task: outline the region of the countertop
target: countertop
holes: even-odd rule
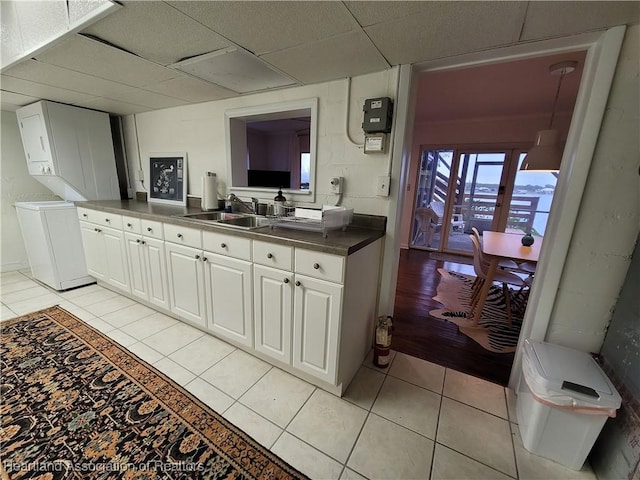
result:
[[[345,231],[337,230],[329,231],[327,238],[323,238],[322,233],[318,232],[267,226],[250,230],[241,229],[217,224],[192,220],[181,215],[200,212],[201,208],[174,206],[141,202],[134,200],[105,200],[98,201],[75,202],[76,206],[107,212],[191,227],[203,230],[229,233],[237,236],[256,240],[276,242],[280,244],[334,254],[347,256],[372,243],[385,235],[386,217],[378,216],[354,214],[352,223]]]

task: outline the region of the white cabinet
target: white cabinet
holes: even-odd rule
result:
[[[291,353],[292,331],[293,297],[292,291],[293,283],[293,274],[287,271],[254,264],[254,322],[255,350],[290,365],[292,361]]]
[[[170,305],[170,310],[176,315],[202,327],[207,327],[203,254],[202,249],[166,242],[165,246]]]
[[[208,329],[224,338],[228,339],[249,347],[253,347],[252,280],[252,266],[250,262],[220,255],[205,251],[204,255],[206,296],[208,301]]]
[[[109,117],[107,113],[46,101],[41,101],[21,108],[16,111],[28,166],[29,173],[63,199],[72,201],[120,199],[120,196]]]
[[[130,292],[128,264],[125,244],[124,233],[120,230],[98,224],[80,221],[81,232],[86,258],[88,272],[97,279],[108,283],[126,292]]]
[[[131,293],[138,297],[170,311],[168,283],[165,254],[164,241],[142,235],[125,232],[125,239],[131,284]]]
[[[295,274],[295,285],[293,335],[293,366],[333,385],[337,383],[338,342],[340,337],[343,286],[341,285],[319,280],[299,274]]]

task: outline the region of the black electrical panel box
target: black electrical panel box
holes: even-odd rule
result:
[[[391,98],[387,97],[380,97],[382,98],[366,99],[363,107],[364,115],[364,120],[362,127],[365,133],[387,133],[391,132],[393,105]]]

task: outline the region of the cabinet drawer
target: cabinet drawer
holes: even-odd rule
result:
[[[122,217],[123,231],[132,233],[141,234],[141,223],[139,218],[124,216]]]
[[[122,219],[121,215],[79,207],[77,210],[79,219],[100,225],[122,230]]]
[[[307,250],[295,248],[295,272],[304,274],[316,278],[339,283],[343,283],[345,257],[336,255]]]
[[[165,240],[171,242],[196,248],[202,248],[202,240],[201,231],[197,229],[171,224],[164,224],[164,236]],[[150,233],[146,229],[143,230],[144,235]]]
[[[163,224],[160,222],[144,219],[140,220],[142,234],[147,237],[150,237],[158,239],[163,239]]]
[[[292,271],[293,257],[293,248],[291,247],[265,242],[253,240],[253,261],[258,264],[275,268]]]
[[[252,240],[231,235],[205,231],[203,234],[203,246],[204,250],[214,253],[225,255],[244,260],[251,261],[251,241]]]

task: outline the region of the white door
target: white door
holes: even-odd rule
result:
[[[100,227],[101,233],[104,243],[104,249],[103,254],[107,263],[107,274],[104,280],[116,287],[129,292],[130,290],[128,266],[124,235],[122,231],[106,227]]]
[[[206,284],[207,293],[209,300],[209,310],[208,329],[221,336],[235,341],[253,348],[252,307],[252,280],[251,275],[252,263],[207,252],[205,252]]]
[[[169,293],[168,292],[167,273],[164,241],[143,236],[148,299],[150,302],[170,311]]]
[[[146,276],[146,270],[144,254],[144,246],[140,235],[125,232],[125,242],[129,267],[131,290],[132,294],[143,299],[148,300],[148,292]]]
[[[48,148],[48,139],[42,113],[39,112],[19,119],[22,134],[23,144],[27,158],[28,169],[30,174],[41,174],[40,166],[43,165],[51,164],[51,153]]]
[[[204,270],[201,250],[193,248],[166,242],[165,247],[169,294],[171,311],[180,317],[199,325],[206,326],[206,308],[204,282]]]
[[[293,366],[332,384],[336,382],[336,370],[338,351],[339,328],[343,287],[340,285],[295,274],[294,304]]]
[[[292,292],[293,284],[291,272],[271,268],[258,265],[254,265],[254,311],[255,349],[287,364],[291,364],[292,308]]]
[[[104,280],[106,277],[107,260],[104,254],[104,243],[103,238],[99,233],[100,228],[93,224],[82,221],[80,221],[80,227],[82,240],[88,273],[99,280]]]

